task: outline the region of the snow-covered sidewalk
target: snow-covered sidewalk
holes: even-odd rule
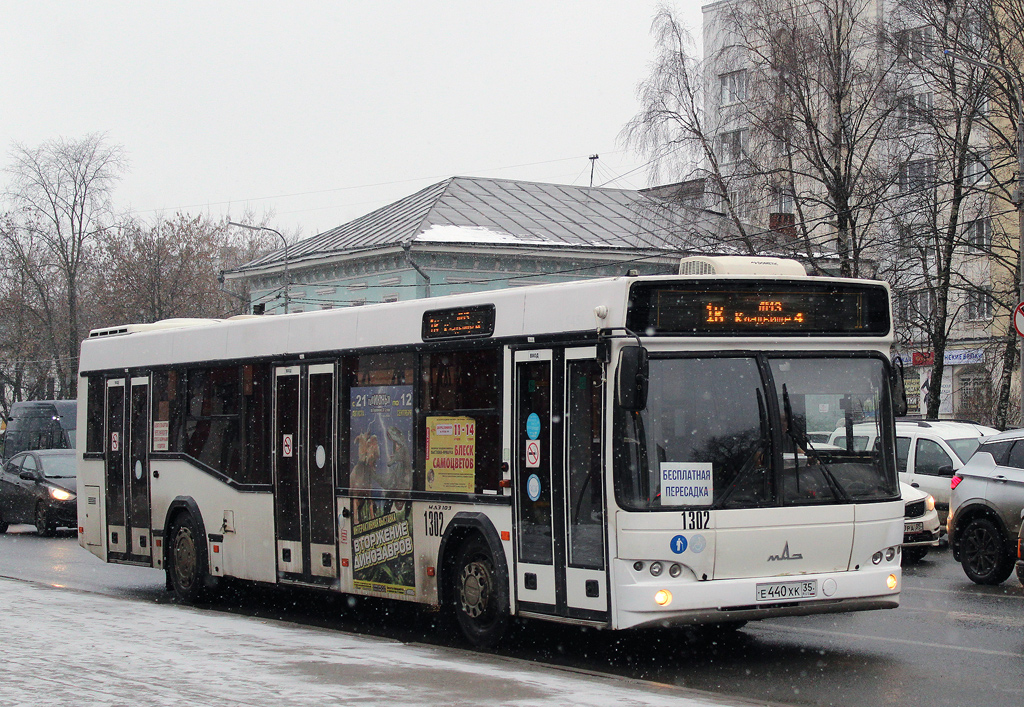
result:
[[[337,704],[378,705],[460,705],[585,706],[671,705],[677,707],[736,704],[742,701],[718,700],[699,692],[561,670],[496,656],[430,646],[405,644],[390,640],[171,605],[158,605],[0,578],[0,632],[4,654],[0,662],[0,704],[8,707],[45,705],[130,707],[197,705],[272,707]]]

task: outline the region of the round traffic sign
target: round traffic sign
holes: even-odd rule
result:
[[[1019,303],[1015,309],[1014,314],[1014,326],[1019,336],[1024,337],[1024,303]]]

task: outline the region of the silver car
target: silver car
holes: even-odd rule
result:
[[[1000,584],[1013,573],[1017,556],[1017,540],[1021,525],[1021,515],[1024,508],[1024,428],[986,437],[972,457],[952,478],[949,516],[947,520],[947,531],[954,558],[958,560],[969,578],[978,584]]]

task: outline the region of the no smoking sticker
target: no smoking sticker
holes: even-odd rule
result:
[[[540,467],[541,452],[539,440],[527,440],[525,449],[526,465],[527,468],[536,468]]]

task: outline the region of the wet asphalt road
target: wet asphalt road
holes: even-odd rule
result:
[[[982,707],[1024,704],[1024,589],[1014,576],[998,587],[980,587],[970,582],[946,550],[935,551],[918,564],[905,567],[901,605],[897,610],[781,619],[749,624],[733,634],[714,638],[687,636],[680,631],[611,633],[526,621],[498,653],[518,658],[704,690],[722,696],[794,705],[839,705],[853,707],[947,705]],[[437,645],[459,645],[458,638],[436,626],[435,616],[408,605],[309,592],[238,587],[209,609],[258,616]],[[0,576],[89,591],[130,600],[172,603],[161,572],[150,569],[105,564],[78,546],[73,532],[50,538],[36,537],[31,526],[14,526],[0,538]]]

